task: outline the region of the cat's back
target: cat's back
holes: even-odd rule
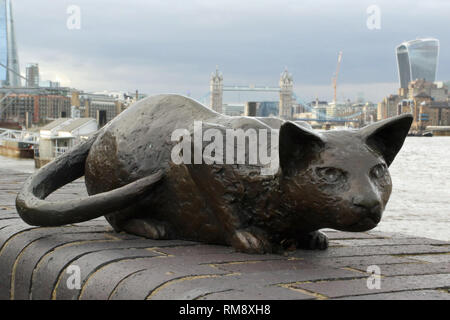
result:
[[[172,141],[172,134],[176,129],[187,128],[196,121],[204,121],[222,116],[212,111],[190,98],[178,95],[157,95],[139,101],[126,110],[104,127],[92,147],[86,162],[86,183],[91,194],[107,191],[129,183],[159,170],[168,170],[171,158],[171,151],[176,142]]]

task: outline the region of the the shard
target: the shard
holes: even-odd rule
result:
[[[18,53],[16,43],[12,10],[11,0],[0,0],[0,77],[1,87],[21,87],[20,69],[18,57]]]

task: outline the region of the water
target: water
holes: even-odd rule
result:
[[[450,241],[450,137],[434,137],[430,138],[420,137],[408,137],[402,149],[390,168],[393,184],[393,191],[382,220],[375,230],[379,231],[392,232]],[[34,161],[0,157],[0,168],[28,173],[34,172]]]
[[[0,169],[10,170],[13,171],[25,173],[32,173],[35,171],[34,160],[32,159],[19,159],[0,156]]]
[[[408,137],[402,149],[394,161],[390,168],[393,184],[393,191],[382,219],[376,230],[381,231],[394,232],[450,241],[450,137]]]

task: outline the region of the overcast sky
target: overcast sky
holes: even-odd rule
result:
[[[339,80],[338,99],[354,99],[363,92],[366,99],[378,102],[382,97],[397,91],[398,79],[394,49],[400,42],[421,37],[435,37],[441,41],[438,80],[450,80],[450,0],[397,0],[393,1],[359,0],[189,0],[12,0],[20,62],[23,71],[26,63],[37,62],[40,66],[42,80],[58,80],[65,85],[88,91],[119,90],[137,90],[150,94],[169,92],[187,94],[198,99],[208,92],[210,75],[217,65],[224,76],[225,85],[258,85],[277,86],[281,72],[287,67],[294,77],[296,95],[307,101],[317,96],[323,100],[331,100],[333,91],[330,81],[336,68],[338,52],[344,53]],[[81,30],[67,29],[67,7],[77,5],[81,10]],[[381,30],[371,30],[366,26],[369,15],[366,8],[376,4],[381,10]],[[272,95],[244,96],[230,93],[225,102],[249,99],[277,99]]]

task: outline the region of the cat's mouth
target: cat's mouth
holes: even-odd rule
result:
[[[345,231],[356,232],[361,232],[370,230],[376,227],[380,221],[382,216],[382,211],[381,206],[377,206],[367,210],[363,210],[360,208],[357,210],[361,218],[354,223],[350,224],[345,227]]]
[[[351,225],[346,228],[346,231],[355,232],[361,232],[370,230],[376,227],[381,219],[374,219],[370,217],[365,217],[356,223]]]

